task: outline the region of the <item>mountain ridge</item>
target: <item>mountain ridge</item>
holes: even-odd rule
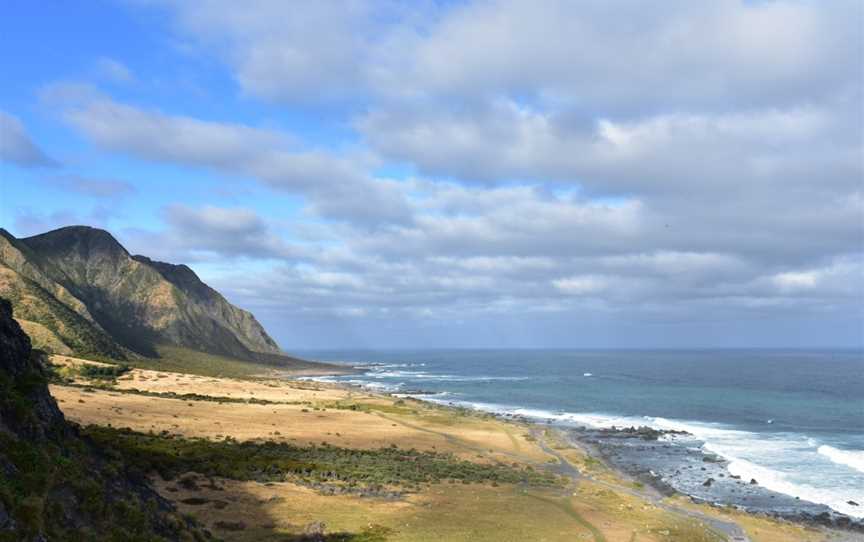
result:
[[[188,266],[156,261],[142,255],[133,255],[106,230],[85,226],[69,226],[21,239],[0,228],[0,295],[11,299],[18,319],[28,322],[26,329],[44,329],[53,336],[37,342],[39,347],[57,348],[57,340],[76,353],[123,359],[137,355],[157,357],[157,345],[164,344],[251,361],[282,354],[281,349],[252,314],[231,304],[218,292],[203,282]]]

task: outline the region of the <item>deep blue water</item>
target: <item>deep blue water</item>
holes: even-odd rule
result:
[[[566,424],[598,426],[646,425],[684,429],[696,435],[702,448],[721,455],[730,461],[729,470],[746,478],[757,477],[767,488],[822,504],[856,517],[864,517],[864,352],[847,350],[695,350],[691,351],[485,350],[313,351],[298,353],[306,358],[371,366],[365,375],[336,378],[392,392],[433,391],[432,400],[462,404],[499,412],[513,412]],[[848,505],[849,499],[863,506]]]

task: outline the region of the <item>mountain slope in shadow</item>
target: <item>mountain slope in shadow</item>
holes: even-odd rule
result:
[[[75,425],[68,424],[48,390],[46,373],[38,352],[31,350],[30,340],[13,318],[11,303],[0,298],[0,542],[41,542],[51,540],[74,540],[78,541],[117,540],[163,541],[170,540],[204,541],[211,538],[210,534],[176,512],[173,506],[150,488],[144,475],[82,436]]]
[[[137,355],[156,357],[158,345],[173,346],[250,361],[278,359],[282,351],[252,314],[236,307],[199,279],[189,267],[154,261],[144,256],[133,256],[107,231],[85,226],[71,226],[20,240],[0,228],[0,295],[10,299],[20,320],[39,347],[52,352],[69,351],[77,354],[122,359]]]

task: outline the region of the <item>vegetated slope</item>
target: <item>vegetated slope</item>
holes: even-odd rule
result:
[[[108,455],[90,440],[81,437],[76,426],[68,424],[48,390],[46,373],[27,336],[12,317],[11,302],[0,298],[0,542],[60,540],[92,541],[115,540],[161,541],[166,540],[206,540],[209,535],[178,515],[172,506],[148,486],[143,473]]]
[[[121,346],[105,332],[92,316],[84,303],[69,292],[66,288],[49,278],[36,264],[36,255],[4,230],[0,229],[0,295],[12,301],[16,317],[24,325],[28,332],[40,330],[31,336],[39,347],[55,353],[73,352],[90,357],[108,357],[125,360],[126,354]]]
[[[158,345],[170,345],[248,360],[280,354],[280,349],[251,314],[232,305],[221,294],[204,284],[188,266],[157,262],[143,256],[133,256],[107,231],[83,226],[71,226],[24,239],[17,239],[0,229],[0,294],[12,299],[18,318],[40,324],[74,352],[123,359],[125,351],[156,357]]]

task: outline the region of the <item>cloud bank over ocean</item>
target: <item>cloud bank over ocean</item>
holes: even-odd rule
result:
[[[78,45],[67,64],[39,77],[22,71],[6,94],[2,149],[4,186],[3,222],[21,236],[77,221],[109,227],[133,250],[176,262],[187,262],[235,302],[256,312],[283,344],[302,346],[545,346],[860,345],[864,276],[862,87],[862,5],[858,2],[667,2],[659,5],[561,1],[254,3],[154,0],[114,6],[117,28],[134,24],[151,54]],[[37,186],[65,194],[46,205]]]

